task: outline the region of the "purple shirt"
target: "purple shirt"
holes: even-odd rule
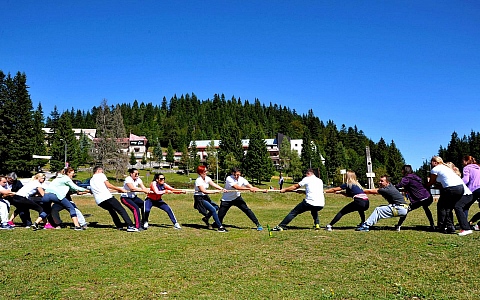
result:
[[[480,167],[476,164],[468,164],[470,165],[466,165],[463,169],[463,175],[462,179],[465,184],[472,192],[480,188]]]
[[[424,200],[430,197],[430,194],[427,189],[423,186],[422,181],[416,174],[411,173],[406,175],[402,179],[395,187],[399,188],[403,187],[410,197],[412,204],[419,201]]]

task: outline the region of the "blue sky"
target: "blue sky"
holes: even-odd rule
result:
[[[105,97],[109,104],[126,103],[133,101],[159,103],[165,97],[193,92],[201,99],[212,98],[215,93],[252,101],[256,98],[267,105],[271,102],[294,109],[301,114],[311,109],[322,121],[333,120],[338,127],[355,125],[377,143],[381,136],[389,143],[393,139],[407,162],[417,168],[426,159],[437,153],[440,145],[447,146],[453,130],[462,135],[480,131],[480,1],[474,1],[235,1],[41,1],[3,0],[0,11],[0,71],[14,75],[17,71],[26,72],[31,97],[35,107],[41,103],[47,116],[56,104],[60,112],[72,108],[86,110],[98,105]]]

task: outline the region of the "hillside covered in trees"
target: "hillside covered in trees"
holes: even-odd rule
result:
[[[123,120],[124,132],[147,136],[151,149],[168,146],[178,151],[186,151],[191,140],[208,140],[219,139],[223,141],[223,145],[236,144],[235,140],[251,138],[274,138],[278,132],[294,139],[303,139],[303,149],[298,168],[302,170],[308,167],[319,169],[324,180],[329,182],[341,180],[339,169],[351,169],[357,173],[361,182],[365,183],[366,164],[365,147],[369,145],[375,174],[390,174],[395,182],[401,175],[400,170],[404,160],[394,141],[387,142],[383,138],[375,142],[368,138],[363,131],[355,126],[336,125],[333,120],[320,120],[311,109],[305,114],[299,114],[293,109],[275,104],[262,104],[258,98],[251,101],[233,97],[228,99],[223,95],[214,94],[212,99],[198,99],[194,93],[179,96],[174,95],[168,100],[165,96],[157,103],[125,103],[108,107],[114,117],[122,114],[115,120]],[[19,72],[13,77],[0,71],[0,107],[2,114],[0,141],[0,155],[5,158],[0,172],[30,170],[43,162],[30,159],[32,154],[45,154],[52,155],[52,161],[60,166],[64,156],[63,147],[67,142],[69,160],[72,166],[94,163],[88,149],[93,146],[85,139],[75,140],[70,128],[99,128],[98,116],[105,109],[106,101],[85,112],[74,108],[60,113],[56,108],[45,117],[41,104],[34,110],[28,91],[26,75]],[[439,153],[445,157],[479,153],[464,147],[457,151],[456,147],[450,146],[446,149],[440,147]],[[41,142],[43,138],[42,126],[53,128],[55,132],[46,145]],[[281,150],[280,158],[287,172],[292,162],[283,159]],[[463,142],[474,140],[478,143],[478,133],[472,132],[471,136]],[[225,160],[227,153],[219,154],[220,160]],[[238,150],[236,156],[243,155]],[[457,144],[463,145],[461,139]],[[224,166],[226,161],[220,161]]]

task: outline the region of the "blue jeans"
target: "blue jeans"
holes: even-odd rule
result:
[[[312,216],[314,220],[314,224],[319,224],[319,221],[318,212],[323,209],[323,206],[313,206],[309,204],[304,200],[301,202],[293,209],[290,212],[282,221],[279,225],[279,226],[283,228],[287,226],[296,216],[303,213],[307,211],[310,211]]]
[[[69,211],[71,217],[77,217],[76,211],[74,206],[72,205],[68,199],[64,198],[61,200],[59,200],[57,196],[55,194],[51,193],[45,193],[45,194],[42,199],[42,202],[45,203],[56,203],[60,204],[64,207]]]
[[[202,200],[203,202],[204,207],[209,211],[214,220],[216,224],[220,227],[222,226],[222,224],[219,218],[215,207],[209,202],[205,200]]]
[[[381,219],[383,219],[395,217],[401,217],[406,216],[408,212],[406,204],[405,206],[393,204],[389,204],[391,205],[386,205],[380,206],[374,209],[374,210],[367,220],[365,222],[366,225],[371,226],[375,224]]]

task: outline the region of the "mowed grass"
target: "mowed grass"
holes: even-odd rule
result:
[[[228,234],[206,229],[201,220],[201,215],[193,208],[193,195],[167,195],[163,198],[173,209],[183,229],[175,230],[164,212],[156,208],[152,209],[148,231],[136,233],[115,230],[109,214],[97,206],[91,196],[74,198],[77,204],[84,214],[92,214],[87,220],[93,224],[88,230],[79,232],[67,229],[34,231],[23,228],[0,232],[1,254],[1,299],[162,299],[166,298],[189,299],[478,299],[480,288],[478,274],[480,262],[479,250],[480,232],[465,237],[426,232],[427,219],[421,209],[412,212],[399,233],[392,229],[397,219],[380,220],[376,229],[366,233],[353,231],[360,217],[355,213],[345,216],[331,232],[313,230],[312,218],[308,212],[298,216],[286,231],[273,233],[273,237],[269,237],[266,226],[274,227],[302,199],[302,195],[293,193],[283,194],[272,193],[244,193],[243,197],[265,227],[263,232],[257,232],[254,225],[237,207],[232,207],[225,219]],[[333,217],[350,199],[337,195],[328,194],[326,206],[320,213],[322,227],[328,223]],[[380,196],[372,196],[368,215],[376,206],[386,203]],[[479,212],[475,203],[469,214]],[[213,195],[212,199],[219,204],[220,195]],[[63,210],[62,219],[69,221],[68,215]],[[436,215],[436,203],[430,207]]]

